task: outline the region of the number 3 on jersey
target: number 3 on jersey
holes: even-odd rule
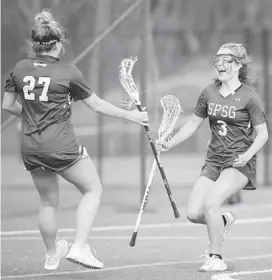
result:
[[[221,120],[217,120],[217,123],[220,124],[221,124],[220,127],[219,132],[218,130],[219,134],[219,135],[224,136],[228,135],[227,134],[227,123]]]
[[[26,76],[23,78],[23,82],[25,83],[29,83],[23,87],[24,97],[27,100],[35,100],[35,93],[34,93],[30,91],[34,90],[36,83],[36,79],[32,76]],[[39,101],[43,101],[46,102],[48,101],[48,97],[47,95],[51,79],[50,77],[39,77],[38,82],[39,85],[43,85],[42,92],[40,96],[39,97]]]

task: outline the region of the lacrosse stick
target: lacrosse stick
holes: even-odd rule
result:
[[[144,110],[140,101],[139,97],[139,93],[137,88],[133,80],[132,75],[132,69],[134,64],[137,60],[137,58],[133,58],[135,59],[126,59],[122,60],[121,64],[121,68],[119,77],[121,84],[131,99],[135,104],[138,110],[142,112]],[[177,208],[175,203],[172,197],[172,195],[168,181],[166,177],[164,169],[159,158],[157,149],[156,148],[150,131],[149,126],[145,126],[146,133],[155,158],[157,164],[162,178],[168,195],[170,202],[174,212],[175,217],[179,219],[180,215]]]
[[[177,120],[180,116],[183,111],[180,105],[178,98],[172,95],[165,95],[160,101],[164,111],[162,120],[158,131],[159,141],[161,143],[168,140],[174,128],[175,124]],[[134,248],[136,240],[139,227],[141,220],[148,198],[148,196],[151,186],[155,174],[156,166],[156,160],[154,159],[148,180],[144,195],[142,201],[135,227],[134,231],[132,235],[131,240],[129,245]],[[160,153],[159,151],[158,156],[159,158]]]

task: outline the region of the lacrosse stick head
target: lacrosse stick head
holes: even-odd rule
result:
[[[134,81],[132,77],[132,70],[134,65],[137,60],[137,57],[133,58],[135,59],[129,58],[123,59],[120,66],[121,70],[120,68],[119,79],[121,84],[129,96],[132,101],[137,105],[140,104],[139,95],[139,93]]]
[[[160,101],[161,104],[163,108],[163,115],[158,134],[159,134],[159,141],[163,142],[168,140],[173,130],[176,123],[176,122],[183,112],[182,108],[181,108],[179,100],[176,96],[172,95],[167,95],[163,97],[162,97]]]

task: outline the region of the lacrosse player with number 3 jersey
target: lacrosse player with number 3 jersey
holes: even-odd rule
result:
[[[212,135],[208,149],[206,163],[203,169],[202,174],[213,180],[217,179],[224,168],[231,167],[240,154],[245,153],[252,144],[254,140],[253,134],[255,126],[266,122],[266,116],[260,98],[253,88],[245,84],[241,84],[234,93],[225,97],[219,93],[220,83],[214,83],[206,88],[201,94],[195,107],[194,114],[199,117],[204,119],[208,116]],[[256,183],[256,154],[247,163],[247,165],[243,166],[236,165],[236,167],[249,178],[249,183],[243,188],[248,189],[255,189]]]
[[[90,87],[77,67],[68,63],[63,63],[59,59],[64,52],[65,37],[59,23],[55,21],[49,10],[44,10],[35,16],[35,24],[32,30],[31,40],[34,57],[18,62],[6,82],[3,109],[17,116],[22,117],[21,142],[21,153],[26,168],[30,173],[40,196],[39,227],[46,249],[46,258],[44,268],[48,270],[57,269],[61,258],[66,255],[67,259],[88,268],[101,269],[104,265],[94,256],[94,252],[88,245],[89,236],[100,202],[102,187],[96,170],[85,148],[78,144],[71,121],[71,100],[82,100],[84,104],[95,111],[109,116],[129,120],[140,125],[147,125],[148,116],[146,112],[138,112],[138,110],[129,111],[121,109],[99,98]],[[58,175],[62,176],[67,181],[75,185],[82,195],[77,212],[76,234],[74,242],[70,249],[66,240],[61,240],[56,243],[57,229],[56,216],[59,198]],[[20,96],[21,104],[15,100]]]
[[[215,82],[204,89],[199,97],[192,115],[187,122],[171,140],[162,144],[157,141],[157,148],[162,151],[168,150],[192,136],[203,123],[205,118],[208,118],[212,135],[208,150],[205,164],[190,196],[187,209],[187,216],[190,221],[207,225],[209,240],[209,247],[204,265],[200,267],[200,271],[223,271],[228,268],[222,258],[221,251],[222,242],[226,233],[235,220],[235,215],[231,212],[220,213],[220,208],[223,203],[242,189],[256,189],[256,156],[268,139],[267,120],[262,103],[259,96],[250,84],[248,77],[248,67],[251,60],[242,44],[229,43],[220,47],[214,60],[214,66],[217,76]]]

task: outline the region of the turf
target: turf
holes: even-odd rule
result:
[[[186,219],[186,204],[193,184],[199,173],[199,169],[202,163],[203,157],[193,155],[182,158],[171,158],[166,156],[162,158],[176,202],[179,207],[181,218],[175,219],[168,199],[160,178],[157,174],[151,191],[148,204],[142,220],[135,248],[128,247],[136,220],[140,201],[139,172],[137,168],[131,173],[131,166],[137,166],[138,159],[131,159],[128,163],[127,159],[105,159],[104,182],[104,191],[100,208],[90,240],[90,245],[94,247],[97,252],[97,256],[105,263],[105,268],[98,271],[88,270],[63,259],[58,270],[50,273],[43,270],[44,256],[44,247],[37,229],[37,212],[39,201],[38,196],[27,173],[23,169],[20,162],[9,159],[12,165],[2,166],[3,177],[2,182],[2,232],[10,232],[2,234],[2,279],[110,279],[114,280],[137,279],[169,279],[202,280],[210,279],[214,274],[197,272],[203,260],[198,257],[205,251],[207,244],[207,236],[206,229],[202,226],[190,224]],[[233,206],[225,205],[223,210],[230,209],[235,212],[238,218],[237,222],[231,229],[224,243],[223,254],[229,266],[229,273],[238,272],[233,278],[243,280],[262,279],[267,280],[272,278],[271,266],[272,260],[272,188],[267,187],[254,191],[243,191],[242,196],[242,203]],[[75,224],[75,212],[80,196],[72,186],[61,180],[60,193],[59,227],[66,230],[60,232],[59,236],[72,241]],[[149,168],[152,159],[147,161]],[[251,274],[239,275],[249,271]],[[254,275],[251,271],[260,271]],[[18,235],[15,231],[21,231]]]

